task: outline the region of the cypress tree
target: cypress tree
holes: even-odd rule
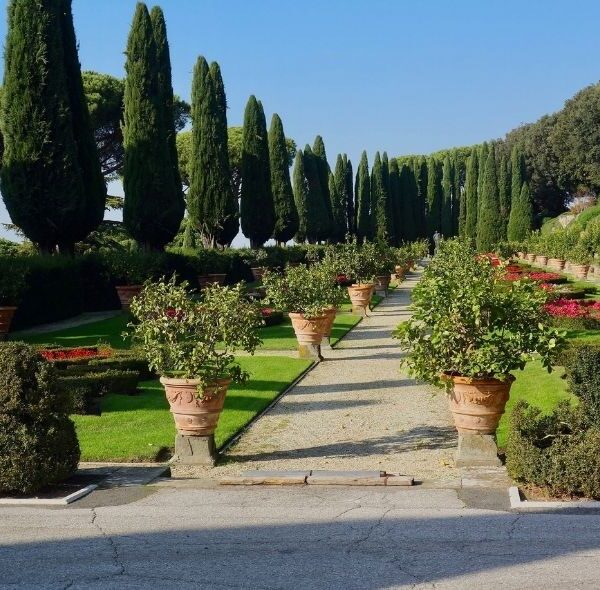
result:
[[[217,141],[219,153],[218,162],[219,169],[223,175],[222,182],[227,182],[227,187],[222,185],[223,196],[225,200],[223,218],[216,238],[218,245],[229,246],[239,232],[239,203],[231,182],[231,170],[229,157],[227,117],[227,103],[225,89],[220,68],[217,62],[212,62],[209,68],[214,94],[216,107],[218,115],[215,120]]]
[[[488,150],[488,146],[487,142],[485,142],[479,146],[478,157],[478,163],[479,167],[478,172],[478,183],[477,187],[478,197],[478,206],[482,205],[481,204],[481,197],[483,190],[483,183],[485,176],[485,168],[487,160]]]
[[[413,166],[416,185],[415,201],[415,205],[418,233],[418,237],[423,238],[428,237],[427,224],[427,210],[426,206],[427,190],[428,172],[427,161],[422,157],[418,157],[413,160]]]
[[[345,194],[344,198],[347,205],[347,214],[346,221],[347,233],[354,235],[356,234],[356,224],[354,202],[353,171],[352,163],[345,153],[343,157],[345,168]]]
[[[481,252],[488,252],[492,250],[496,244],[502,240],[502,228],[499,222],[500,212],[500,207],[496,169],[496,163],[494,146],[492,144],[488,152],[482,188],[481,202],[479,208],[477,226],[477,236],[476,241],[477,249]]]
[[[397,160],[394,158],[390,161],[389,168],[389,190],[393,221],[395,230],[394,245],[399,245],[402,241],[406,239],[406,228],[402,210],[403,204],[406,200],[401,187],[400,171]],[[407,167],[403,166],[403,170]]]
[[[82,213],[80,221],[73,229],[75,238],[82,239],[98,227],[104,217],[107,192],[99,160],[88,109],[87,101],[85,96],[80,65],[78,57],[77,42],[73,22],[71,0],[61,0],[61,26],[67,87],[72,115],[73,131],[83,186],[82,197]]]
[[[333,229],[331,238],[334,243],[343,243],[348,230],[347,223],[347,159],[339,153],[336,159],[335,174],[329,178],[329,189],[332,207],[333,223]]]
[[[160,77],[157,50],[152,23],[146,5],[138,2],[127,45],[126,74],[124,100],[124,118],[123,139],[125,155],[124,161],[123,182],[125,195],[123,217],[124,225],[132,237],[145,249],[160,249],[174,238],[180,227],[184,211],[184,203],[181,184],[175,182],[171,151],[171,132],[173,121],[168,122],[169,114],[164,103],[165,89]]]
[[[273,114],[269,131],[269,150],[271,177],[271,182],[275,214],[275,223],[273,238],[279,243],[284,243],[292,239],[298,230],[298,214],[294,200],[289,171],[288,160],[288,154],[282,122],[278,114]]]
[[[249,239],[252,248],[260,247],[272,236],[275,223],[275,215],[271,185],[268,143],[265,117],[262,105],[253,95],[249,99],[245,111],[243,128],[241,168],[242,180],[240,209],[241,213],[241,225],[244,235]]]
[[[330,167],[328,163],[323,138],[318,134],[314,141],[312,151],[317,169],[321,191],[327,213],[327,218],[328,224],[323,224],[325,233],[324,239],[328,239],[334,230],[333,223],[332,201],[329,192],[329,181]]]
[[[420,237],[419,228],[424,223],[422,219],[423,213],[421,213],[418,192],[418,184],[413,167],[406,165],[404,173],[401,169],[400,179],[401,177],[401,190],[404,196],[405,203],[404,210],[407,217],[404,223],[406,238],[407,241],[411,241]]]
[[[396,235],[396,229],[394,221],[394,208],[390,188],[389,158],[387,152],[383,152],[382,157],[382,177],[384,193],[384,200],[382,206],[385,222],[385,235],[387,235],[387,240],[389,244],[395,244],[397,240]]]
[[[513,241],[522,241],[526,239],[532,229],[533,211],[532,201],[529,186],[529,184],[526,180],[522,185],[520,193],[518,198],[512,202],[507,231],[508,240]]]
[[[366,151],[363,150],[357,172],[355,187],[356,233],[358,239],[362,241],[371,237],[371,221],[370,204],[371,194],[369,168]]]
[[[192,222],[202,237],[202,242],[206,248],[216,247],[218,235],[222,232],[226,211],[226,204],[233,199],[231,186],[227,142],[227,126],[225,110],[217,102],[217,88],[205,57],[200,56],[195,63],[192,87],[192,144],[191,151],[190,184],[188,192],[188,208]],[[224,100],[224,95],[218,99]]]
[[[524,171],[524,160],[520,150],[517,146],[513,146],[511,153],[511,201],[514,202],[520,198],[521,189],[525,178]]]
[[[452,208],[453,178],[453,173],[451,160],[449,154],[446,154],[443,162],[442,185],[442,193],[441,230],[442,234],[447,238],[453,236]]]
[[[466,179],[465,186],[465,196],[464,231],[463,236],[472,240],[475,240],[477,232],[478,202],[478,173],[479,169],[478,154],[478,147],[473,147],[471,154],[467,161]]]
[[[428,172],[427,181],[427,236],[430,237],[437,231],[441,231],[441,224],[443,197],[442,181],[440,167],[439,163],[431,156],[427,161],[427,168]]]
[[[387,211],[388,197],[388,188],[386,185],[386,176],[385,167],[383,163],[379,152],[376,152],[375,158],[371,174],[371,237],[378,240],[388,242],[392,239],[393,228],[390,227]]]
[[[84,187],[73,126],[61,34],[60,3],[56,0],[48,1],[42,5],[36,0],[12,0],[8,8],[8,34],[6,43],[2,111],[2,128],[4,148],[1,176],[2,195],[11,219],[42,252],[54,252],[57,245],[70,251],[78,233],[77,229],[84,207],[83,195]]]
[[[511,192],[511,188],[509,184],[508,169],[506,158],[503,153],[499,161],[498,178],[499,199],[500,205],[500,221],[502,225],[502,234],[504,238],[506,236],[507,226],[510,212]]]
[[[453,191],[452,208],[453,230],[453,235],[460,235],[459,229],[460,223],[460,217],[461,205],[463,193],[462,186],[464,171],[462,163],[458,152],[456,152],[452,161],[453,171]]]
[[[294,240],[299,243],[304,243],[307,238],[307,227],[309,191],[308,182],[306,178],[304,163],[304,155],[302,150],[298,150],[296,154],[293,173],[293,188],[295,204],[299,220],[298,229]]]
[[[304,166],[308,187],[307,211],[306,234],[309,243],[317,243],[328,239],[330,233],[331,225],[323,193],[319,171],[319,164],[320,158],[313,153],[311,147],[307,144],[304,151]]]

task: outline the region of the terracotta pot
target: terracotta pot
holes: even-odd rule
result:
[[[331,335],[333,324],[335,320],[337,311],[335,307],[332,307],[323,311],[326,319],[324,326],[323,337],[328,339]]]
[[[520,259],[524,259],[525,257],[525,253],[520,251],[521,252],[517,252],[517,257]]]
[[[18,307],[8,306],[0,306],[0,340],[3,339],[10,330],[11,323],[14,315]]]
[[[570,271],[576,278],[581,279],[586,279],[589,268],[589,265],[583,264],[578,264],[570,263]]]
[[[525,257],[528,262],[532,262],[532,264],[535,260],[536,256],[535,254],[531,254],[527,253]]]
[[[396,279],[400,281],[402,281],[404,278],[406,271],[405,267],[401,265],[396,265],[395,267],[395,271]]]
[[[199,284],[200,288],[203,288],[209,285],[211,282],[209,275],[198,275],[197,279]]]
[[[207,275],[210,283],[215,283],[219,285],[223,285],[225,284],[226,276],[228,276],[224,273],[212,273]]]
[[[348,292],[353,308],[367,308],[369,305],[372,297],[374,284],[354,284],[347,288]]]
[[[225,398],[231,379],[221,379],[214,383],[206,385],[203,390],[203,396],[199,396],[198,391],[199,381],[194,379],[184,379],[161,377],[160,382],[164,386],[167,399],[178,433],[190,436],[208,436],[214,434],[224,404]]]
[[[565,260],[561,259],[554,258],[550,258],[549,260],[548,258],[548,267],[552,269],[557,271],[561,271],[564,269],[565,265]]]
[[[387,293],[391,280],[391,275],[382,275],[376,277],[375,282],[375,291],[384,291]]]
[[[132,300],[135,296],[139,295],[143,288],[143,285],[124,285],[120,286],[116,286],[116,290],[121,304],[122,310],[129,311],[130,305]]]
[[[251,268],[255,281],[263,280],[262,279],[263,277],[266,269],[263,267],[253,267]]]
[[[548,259],[546,256],[538,256],[540,255],[536,256],[536,263],[542,266],[546,266],[547,265]]]
[[[474,379],[458,376],[447,376],[453,383],[453,387],[450,393],[449,402],[455,425],[459,433],[476,434],[494,434],[505,410],[505,406],[509,398],[510,388],[515,378],[511,376],[506,382],[495,379]]]
[[[289,316],[299,344],[310,344],[317,345],[321,343],[324,333],[326,327],[327,317],[326,315],[319,316],[312,318],[307,318],[301,313],[291,313],[290,311]]]

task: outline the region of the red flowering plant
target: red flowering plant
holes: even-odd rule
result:
[[[595,329],[600,328],[600,301],[589,300],[559,299],[545,304],[544,309],[552,320],[553,324],[564,328],[577,329]]]
[[[529,279],[536,282],[547,283],[545,284],[551,283],[558,284],[566,281],[565,277],[557,273],[541,272],[515,272],[514,270],[510,270],[511,267],[507,267],[507,271],[504,277],[505,281],[516,281],[524,279]]]
[[[95,346],[91,347],[60,348],[52,349],[45,349],[40,351],[40,355],[48,361],[75,360],[87,358],[102,357],[102,358],[110,356],[110,349],[100,349]]]

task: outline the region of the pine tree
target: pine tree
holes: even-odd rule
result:
[[[348,232],[347,221],[347,159],[339,153],[336,160],[335,172],[333,176],[330,176],[329,183],[329,189],[332,207],[333,223],[333,230],[331,236],[331,240],[335,243],[343,243]]]
[[[248,101],[245,112],[243,129],[241,167],[242,180],[240,209],[241,213],[241,225],[244,235],[249,239],[252,248],[260,247],[272,236],[275,223],[275,214],[272,194],[267,133],[265,117],[262,104],[252,95]]]
[[[441,172],[439,163],[431,156],[427,161],[427,168],[428,172],[427,183],[427,234],[429,238],[437,231],[441,231],[441,220],[442,214],[443,194]]]
[[[401,188],[401,182],[400,171],[397,160],[394,158],[390,161],[389,168],[389,189],[395,232],[395,236],[394,245],[399,245],[402,241],[407,239],[406,234],[406,225],[404,219],[402,208],[403,208],[403,203],[406,199]],[[403,166],[403,170],[407,167]]]
[[[522,185],[525,179],[525,166],[524,159],[521,152],[517,146],[513,146],[511,153],[511,189],[510,193],[511,197],[511,202],[517,201],[520,197]]]
[[[328,239],[330,235],[331,225],[321,183],[320,171],[319,164],[321,159],[313,153],[311,147],[307,144],[304,151],[304,163],[305,173],[308,184],[307,221],[306,227],[308,243],[316,243],[324,241]]]
[[[60,4],[55,0],[41,4],[36,0],[11,0],[8,9],[8,34],[6,44],[2,112],[2,131],[4,142],[1,183],[2,196],[12,221],[43,252],[54,252],[57,246],[69,250],[79,233],[76,226],[80,221],[85,206],[83,200],[84,186],[73,125],[61,33]]]
[[[531,231],[533,226],[533,206],[529,186],[529,184],[526,180],[522,185],[521,191],[519,196],[516,200],[512,202],[512,207],[510,213],[507,231],[508,240],[513,241],[522,241],[526,239]]]
[[[205,57],[200,56],[197,60],[194,70],[192,88],[192,142],[191,152],[190,185],[188,192],[188,208],[191,220],[199,233],[206,248],[216,247],[218,237],[222,232],[226,213],[226,204],[233,199],[230,177],[229,158],[227,147],[227,129],[226,114],[221,104],[217,105],[217,88]],[[224,100],[224,95],[218,98]]]
[[[371,194],[369,168],[366,151],[363,150],[357,172],[355,186],[356,233],[359,240],[362,241],[371,237],[371,221],[370,204]]]
[[[489,147],[482,186],[481,202],[479,208],[477,226],[477,236],[476,243],[478,251],[483,252],[490,252],[502,239],[502,228],[499,222],[500,212],[500,207],[496,169],[496,162],[494,146],[493,144]]]
[[[319,183],[327,214],[328,225],[323,224],[323,230],[326,234],[323,239],[328,239],[333,231],[333,216],[331,198],[329,191],[329,181],[330,167],[328,163],[323,138],[318,134],[313,142],[312,152],[314,156],[319,178]]]
[[[85,97],[80,65],[78,57],[77,42],[73,22],[71,0],[61,0],[61,26],[65,68],[67,87],[72,115],[73,133],[76,144],[78,162],[81,171],[83,186],[83,190],[81,195],[83,203],[81,220],[73,228],[75,238],[84,239],[89,233],[97,228],[104,218],[107,191],[98,156],[96,144],[90,120],[87,102]]]
[[[441,223],[441,233],[447,238],[453,236],[452,210],[453,178],[453,172],[451,159],[449,154],[446,154],[443,162],[442,185],[442,200]]]
[[[288,160],[288,154],[282,121],[278,115],[273,114],[269,132],[269,150],[272,192],[275,212],[275,223],[273,238],[279,243],[284,243],[292,239],[298,230],[298,214],[294,200],[289,171]]]
[[[467,161],[466,179],[465,186],[465,196],[464,231],[463,236],[472,240],[475,240],[477,234],[478,200],[478,175],[479,171],[478,148],[474,147],[471,152],[471,154]]]
[[[124,161],[123,182],[125,195],[123,215],[124,225],[132,237],[145,249],[159,249],[172,240],[179,230],[184,211],[184,203],[181,186],[175,182],[171,150],[171,129],[174,121],[167,122],[169,115],[164,102],[165,88],[161,84],[156,43],[151,19],[146,6],[138,2],[127,45],[126,76],[124,98],[124,116],[123,139],[125,155]]]
[[[223,196],[225,200],[223,216],[216,238],[217,243],[222,246],[229,246],[239,232],[240,225],[239,218],[239,202],[231,183],[231,170],[229,158],[227,116],[227,101],[220,67],[217,62],[211,62],[209,69],[212,82],[217,112],[216,123],[216,134],[218,146],[218,166],[222,175],[222,182],[227,181],[228,189],[223,185]]]
[[[304,243],[307,238],[307,226],[309,191],[308,182],[306,178],[304,163],[304,155],[302,150],[297,150],[294,164],[293,177],[293,186],[294,198],[299,220],[297,233],[294,239],[298,243]]]
[[[351,235],[356,235],[356,223],[354,203],[353,171],[352,163],[345,153],[343,157],[345,169],[345,199],[347,206],[347,212],[346,221],[347,233]]]
[[[510,212],[511,192],[511,188],[509,184],[508,169],[506,158],[503,153],[499,161],[498,178],[498,184],[500,208],[500,221],[502,225],[502,234],[505,238]]]

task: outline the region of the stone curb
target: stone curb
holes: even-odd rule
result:
[[[65,506],[77,500],[90,493],[98,487],[96,484],[91,484],[60,498],[53,498],[49,499],[39,498],[0,498],[0,505],[5,506]]]
[[[508,491],[511,509],[522,511],[526,511],[530,510],[537,511],[546,509],[549,510],[572,510],[585,509],[600,510],[600,501],[588,500],[556,501],[538,501],[522,500],[519,488],[515,486],[511,486]]]
[[[414,478],[395,473],[388,473],[384,471],[344,471],[310,470],[308,471],[250,471],[237,476],[226,477],[219,480],[219,485],[334,485],[357,486],[414,486]]]

